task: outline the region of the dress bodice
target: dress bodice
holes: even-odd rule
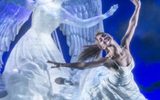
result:
[[[53,3],[50,4],[38,5],[33,12],[32,17],[32,26],[30,30],[34,30],[37,31],[35,32],[39,34],[41,33],[50,34],[59,26],[61,21],[60,18],[61,20],[60,11],[60,7],[62,6],[59,6]]]
[[[127,66],[121,66],[117,64],[118,68],[118,70],[116,71],[111,70],[110,76],[109,77],[109,81],[114,84],[117,85],[124,85],[128,83],[132,80],[133,76],[132,77],[132,72],[131,72],[135,65],[134,60],[132,59],[130,64]]]

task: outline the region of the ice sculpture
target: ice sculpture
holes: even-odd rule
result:
[[[55,78],[60,76],[62,77],[69,78],[70,74],[67,68],[61,68],[61,70],[57,69],[50,69],[50,65],[47,64],[46,61],[49,60],[61,62],[64,62],[63,56],[57,47],[56,43],[52,40],[51,33],[56,30],[56,28],[60,26],[60,24],[64,24],[71,25],[78,27],[88,28],[96,25],[104,19],[108,18],[110,16],[115,12],[118,7],[117,5],[112,6],[110,10],[107,13],[94,16],[95,17],[91,16],[91,18],[83,19],[77,17],[72,15],[72,14],[62,7],[62,3],[66,2],[68,1],[62,0],[25,0],[21,1],[17,0],[0,0],[1,9],[0,14],[1,12],[0,19],[1,23],[0,24],[0,57],[2,57],[4,52],[8,51],[9,47],[11,43],[15,38],[19,31],[21,27],[28,19],[32,12],[32,23],[31,27],[25,34],[18,42],[13,49],[9,57],[4,70],[3,76],[8,94],[4,99],[9,100],[56,100],[71,99],[72,95],[68,92],[65,92],[66,87],[68,88],[68,86],[63,86],[56,84],[54,81]],[[1,58],[1,63],[1,65],[4,63]]]

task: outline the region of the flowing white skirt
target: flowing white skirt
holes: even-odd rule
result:
[[[5,82],[7,92],[8,92],[7,98],[6,100],[53,100],[61,100],[65,99],[63,95],[65,94],[65,98],[70,98],[70,94],[64,92],[66,87],[66,86],[56,84],[54,80],[56,79],[54,78],[60,77],[69,78],[69,70],[68,68],[64,68],[56,69],[58,68],[52,69],[51,70],[51,65],[48,65],[47,62],[48,60],[60,62],[64,62],[63,56],[59,51],[51,37],[51,36],[47,35],[43,35],[43,37],[35,35],[33,33],[27,34],[21,38],[21,39],[16,45],[12,51],[10,56],[7,62],[4,73],[3,74],[3,78]]]
[[[146,100],[146,99],[140,91],[134,80],[132,72],[131,72],[134,66],[134,62],[132,59],[132,63],[128,66],[127,67],[121,66],[119,66],[119,70],[117,71],[110,70],[106,68],[103,67],[103,66],[92,70],[90,75],[87,77],[86,81],[87,81],[86,85],[84,85],[83,91],[80,96],[79,100]]]

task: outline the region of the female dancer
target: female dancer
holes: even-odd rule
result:
[[[96,67],[98,67],[99,64],[103,64],[107,67],[110,67],[115,69],[118,70],[119,66],[128,67],[133,61],[133,59],[129,49],[130,43],[134,33],[137,26],[139,15],[141,4],[139,0],[131,0],[132,2],[135,6],[135,10],[129,22],[129,25],[127,31],[121,41],[121,45],[120,45],[114,40],[112,36],[107,33],[102,32],[98,32],[96,35],[96,43],[97,44],[93,45],[86,46],[86,49],[81,53],[79,58],[79,62],[73,63],[60,63],[49,61],[47,62],[55,65],[51,67],[53,68],[60,67],[69,67],[81,69]],[[100,58],[99,60],[85,63],[81,61],[84,61],[90,58],[95,57],[97,58],[99,55],[101,50],[105,50],[108,53],[105,58]]]
[[[60,63],[49,61],[47,62],[54,64],[51,68],[64,67],[68,67],[73,68],[84,69],[98,67],[102,65],[108,68],[111,68],[115,70],[110,70],[111,72],[108,78],[105,79],[100,85],[93,87],[88,90],[89,94],[90,95],[81,95],[84,97],[80,97],[84,100],[89,100],[91,99],[102,100],[103,97],[106,100],[134,100],[136,99],[141,100],[145,100],[145,98],[140,92],[136,84],[133,79],[132,73],[131,72],[134,66],[134,61],[130,52],[129,46],[137,25],[138,21],[141,4],[142,3],[138,0],[131,0],[131,1],[135,6],[135,10],[129,22],[129,25],[126,33],[121,41],[121,45],[120,45],[115,41],[111,35],[102,32],[98,32],[96,35],[96,44],[87,46],[87,48],[81,53],[79,58],[79,62],[73,63]],[[99,55],[101,50],[104,50],[109,53],[107,55],[105,58],[100,58],[99,60],[90,62],[82,62],[90,58],[95,57],[97,58]],[[58,84],[62,82],[62,78],[58,78],[55,80]]]

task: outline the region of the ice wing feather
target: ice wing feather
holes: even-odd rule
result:
[[[66,35],[67,44],[69,47],[69,53],[71,57],[71,61],[76,61],[78,56],[82,49],[84,45],[88,45],[94,43],[95,39],[95,33],[98,31],[103,31],[103,24],[102,22],[90,28],[80,28],[73,26],[64,24],[60,26],[60,28],[62,31],[64,35]],[[63,7],[75,16],[79,17],[80,18],[85,19],[96,16],[102,14],[102,7],[101,0],[71,0],[63,4]]]
[[[11,42],[14,41],[14,40],[20,29],[23,24],[28,20],[31,13],[31,11],[26,9],[26,8],[20,5],[21,4],[15,5],[17,3],[13,3],[14,0],[11,2],[7,2],[2,0],[1,2],[0,0],[0,69],[2,68],[3,62],[2,57],[4,52],[8,51],[10,46]]]

